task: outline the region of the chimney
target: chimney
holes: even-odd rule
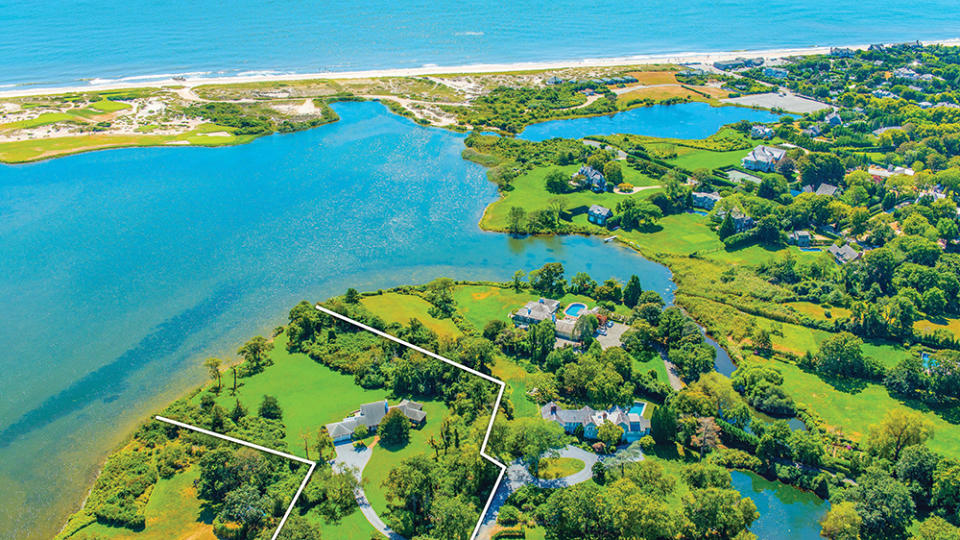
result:
[[[551,414],[556,415],[557,411],[557,407],[556,404],[552,404],[551,407]]]

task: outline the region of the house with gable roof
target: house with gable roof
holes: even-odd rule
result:
[[[634,442],[650,432],[650,420],[642,417],[642,413],[646,406],[644,403],[637,412],[637,405],[630,409],[614,406],[606,410],[596,410],[587,406],[576,409],[564,409],[555,402],[551,401],[541,408],[541,415],[543,419],[556,422],[562,426],[567,433],[574,433],[578,425],[582,426],[585,438],[596,440],[599,426],[608,421],[623,428],[623,438],[628,442]]]
[[[396,409],[401,411],[414,426],[421,426],[425,423],[427,414],[422,408],[422,404],[405,399],[391,408],[386,400],[378,401],[361,405],[360,409],[352,415],[339,422],[330,423],[325,426],[335,445],[350,441],[357,427],[362,426],[369,431],[376,429],[389,411]]]
[[[746,156],[741,161],[743,167],[752,170],[768,172],[773,172],[777,166],[786,154],[786,150],[779,148],[762,145],[759,145]]]

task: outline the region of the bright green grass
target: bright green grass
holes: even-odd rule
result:
[[[584,469],[585,463],[579,459],[563,457],[558,457],[554,458],[547,458],[541,459],[539,465],[537,473],[537,477],[543,479],[552,479],[563,478],[574,474]]]
[[[792,253],[798,263],[809,263],[822,255],[817,252],[805,252],[794,246],[774,246],[754,244],[735,250],[727,250],[722,248],[709,253],[705,253],[704,257],[721,262],[734,264],[757,265],[771,260],[788,252]]]
[[[805,405],[818,414],[832,427],[839,427],[848,436],[860,438],[867,434],[870,426],[877,423],[888,410],[919,410],[934,425],[935,435],[928,444],[933,449],[953,457],[960,457],[960,427],[949,423],[922,404],[909,407],[899,400],[891,397],[883,385],[869,383],[851,384],[849,389],[843,390],[836,388],[815,374],[805,372],[795,365],[771,360],[784,376],[784,389],[800,404]]]
[[[124,147],[162,146],[181,141],[197,146],[220,146],[247,143],[257,137],[250,135],[224,137],[216,136],[197,136],[198,130],[176,135],[126,134],[108,134],[98,133],[76,136],[26,140],[0,143],[0,162],[11,163],[29,162],[83,152]],[[229,132],[230,128],[220,128],[220,130]]]
[[[689,170],[693,170],[701,168],[714,169],[739,164],[741,159],[749,153],[750,149],[721,152],[689,148],[685,148],[681,152],[681,147],[677,147],[678,153],[678,157],[667,160],[668,162],[679,166]]]
[[[321,538],[326,539],[349,540],[369,540],[372,538],[385,538],[369,523],[361,512],[357,509],[349,515],[345,516],[337,523],[326,523],[322,517],[315,511],[308,512],[304,517],[309,521],[319,526],[321,530]]]
[[[453,295],[457,305],[457,310],[464,316],[465,320],[479,330],[483,328],[489,320],[499,320],[510,321],[509,314],[529,301],[539,299],[541,295],[525,290],[517,292],[511,289],[482,285],[457,286]],[[564,307],[573,302],[584,302],[590,309],[596,305],[595,301],[582,295],[566,294],[558,299]],[[616,308],[617,313],[628,314],[630,309],[618,304]],[[603,281],[607,277],[599,276],[591,276],[598,281]]]
[[[488,206],[481,221],[481,226],[495,230],[506,230],[508,225],[508,213],[511,207],[519,206],[525,209],[528,213],[549,207],[551,198],[561,198],[566,204],[568,209],[596,204],[615,209],[618,203],[627,197],[648,197],[651,191],[641,191],[632,195],[626,195],[606,192],[596,193],[586,190],[563,194],[553,194],[546,191],[545,180],[548,173],[554,169],[561,169],[567,178],[579,169],[579,165],[558,167],[543,167],[537,168],[517,178],[511,183],[512,189],[501,194],[501,198]],[[623,166],[624,182],[639,186],[659,185],[656,181],[628,167]]]
[[[659,355],[656,355],[648,361],[644,362],[634,359],[632,363],[632,369],[634,373],[646,373],[651,370],[655,371],[657,375],[657,379],[661,382],[669,384],[669,380],[665,364]]]
[[[166,540],[171,539],[216,540],[212,527],[213,514],[197,496],[193,483],[199,476],[199,467],[192,467],[168,479],[159,479],[154,488],[144,509],[146,525],[142,531],[132,531],[126,528],[109,526],[95,522],[67,538],[102,538],[114,540],[134,539],[139,540]]]
[[[373,313],[389,323],[394,322],[406,325],[410,319],[418,319],[428,328],[440,335],[456,337],[462,334],[451,319],[438,319],[429,314],[429,310],[432,306],[429,302],[417,296],[397,293],[387,293],[380,295],[366,296],[361,299],[361,304]]]
[[[131,108],[130,104],[118,101],[104,100],[92,103],[88,106],[91,108],[104,113],[114,112]]]
[[[514,406],[514,412],[516,417],[533,417],[538,415],[540,407],[526,396],[532,382],[532,374],[528,373],[524,368],[508,357],[500,357],[491,369],[493,376],[506,382],[508,386],[507,394]]]
[[[306,354],[286,352],[286,334],[276,337],[274,349],[269,354],[275,363],[259,374],[238,380],[241,384],[236,398],[230,395],[232,380],[228,371],[223,374],[223,388],[217,402],[228,411],[233,408],[237,398],[250,414],[256,414],[264,395],[275,395],[283,412],[283,421],[286,426],[286,438],[289,452],[305,457],[301,434],[306,433],[314,440],[318,429],[325,424],[338,421],[359,408],[360,404],[387,399],[388,393],[383,389],[368,390],[354,384],[353,376],[340,373],[311,359]],[[311,451],[309,459],[316,459],[315,451]]]
[[[684,213],[665,216],[659,222],[655,230],[650,232],[617,230],[615,234],[620,238],[633,243],[643,251],[649,253],[661,253],[687,255],[697,251],[708,251],[723,250],[723,245],[717,236],[709,227],[709,219],[705,216],[692,213]]]
[[[35,118],[0,124],[0,131],[27,129],[62,122],[77,122],[75,116],[66,113],[52,112],[40,114]]]
[[[405,459],[422,454],[434,454],[428,443],[430,438],[440,439],[440,429],[443,417],[448,416],[448,411],[444,403],[432,401],[423,401],[423,409],[427,414],[426,424],[421,428],[410,430],[410,442],[401,448],[389,448],[377,443],[372,449],[373,454],[363,471],[362,477],[365,482],[364,490],[370,504],[377,514],[382,517],[387,514],[388,508],[384,489],[381,484],[388,476],[390,471],[395,468]]]
[[[809,351],[814,353],[818,351],[821,343],[833,334],[829,332],[798,325],[781,322],[778,326],[783,335],[772,334],[771,338],[775,349],[798,355],[802,355]],[[878,360],[883,365],[888,368],[896,365],[902,360],[911,356],[912,352],[898,344],[890,342],[874,341],[864,342],[862,349],[864,356]],[[756,316],[758,326],[772,331],[774,327],[774,321]]]

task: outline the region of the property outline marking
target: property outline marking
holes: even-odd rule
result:
[[[503,381],[448,359],[438,354],[415,345],[397,337],[367,325],[317,304],[316,309],[321,312],[354,325],[386,339],[390,340],[465,371],[497,385],[499,389],[484,438],[480,450],[480,454],[484,459],[498,467],[500,471],[493,487],[470,538],[476,539],[487,512],[500,485],[507,466],[486,453],[488,442],[496,416],[499,410],[505,386]]]
[[[379,336],[446,363],[497,385],[498,391],[494,406],[480,450],[481,457],[499,468],[499,474],[471,535],[470,539],[476,539],[488,510],[499,488],[507,466],[485,452],[496,416],[499,410],[505,386],[503,381],[448,359],[438,354],[367,325],[317,304],[315,306],[317,310]],[[316,467],[316,462],[249,442],[161,416],[155,415],[154,419],[179,427],[190,430],[305,464],[310,467],[291,501],[271,539],[276,540]]]
[[[311,477],[317,463],[313,461],[290,454],[285,453],[262,446],[188,424],[157,415],[155,419],[183,428],[199,432],[211,436],[254,449],[309,465],[308,471],[295,494],[283,516],[276,530],[272,535],[271,540],[276,540],[285,523],[307,483]]]

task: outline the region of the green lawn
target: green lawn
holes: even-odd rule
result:
[[[659,355],[653,357],[648,361],[644,362],[634,359],[632,365],[633,373],[646,373],[652,369],[657,373],[657,379],[662,382],[669,384],[669,381],[665,364]],[[647,410],[652,409],[648,405]]]
[[[815,374],[805,372],[795,365],[771,360],[784,376],[784,389],[800,404],[805,405],[818,414],[832,427],[841,428],[846,435],[856,438],[864,437],[870,426],[877,423],[888,410],[919,410],[934,424],[935,436],[929,443],[931,448],[953,457],[960,457],[960,429],[923,405],[907,406],[902,401],[890,396],[885,387],[879,384],[856,382],[836,382],[832,385]]]
[[[952,318],[941,318],[943,319],[927,320],[922,320],[918,321],[914,324],[914,328],[918,331],[924,333],[931,333],[939,329],[944,329],[949,331],[956,337],[960,337],[960,319]]]
[[[404,446],[400,448],[391,448],[377,443],[372,449],[373,454],[364,469],[362,477],[365,483],[364,490],[370,504],[381,518],[387,514],[388,508],[385,493],[381,483],[387,478],[390,471],[396,467],[405,459],[418,455],[428,453],[432,455],[433,451],[428,444],[429,438],[440,439],[440,428],[444,417],[448,415],[448,410],[442,402],[430,401],[423,401],[423,410],[427,412],[427,417],[425,425],[419,429],[410,430],[410,441]]]
[[[77,122],[75,116],[65,113],[55,112],[41,113],[35,118],[0,124],[0,131],[27,129],[52,124],[59,122]]]
[[[597,204],[613,209],[626,197],[648,197],[653,190],[641,191],[632,195],[626,195],[608,192],[598,193],[586,190],[562,194],[553,194],[546,191],[545,180],[548,173],[555,169],[560,169],[568,177],[579,169],[579,164],[559,167],[540,167],[518,177],[511,183],[512,189],[501,193],[501,198],[488,206],[481,221],[481,227],[496,230],[506,230],[508,225],[508,212],[512,206],[522,206],[528,213],[549,207],[551,198],[559,198],[564,201],[568,209]],[[654,186],[658,184],[655,180],[629,167],[623,166],[624,181],[635,186]]]
[[[614,233],[620,238],[633,243],[645,253],[659,253],[687,255],[697,251],[706,251],[723,250],[723,245],[717,236],[709,227],[710,221],[706,216],[692,213],[683,213],[665,216],[659,222],[655,230],[649,232],[639,231],[627,231],[619,230]]]
[[[713,169],[740,164],[741,159],[749,153],[751,149],[727,151],[721,152],[677,146],[677,157],[665,161],[689,170],[693,170],[701,168]]]
[[[89,107],[98,111],[105,113],[114,112],[131,108],[131,105],[123,102],[104,99],[100,101],[90,104]]]
[[[345,516],[337,523],[326,523],[322,517],[315,511],[308,512],[304,517],[309,521],[319,526],[321,530],[321,538],[326,539],[349,540],[369,540],[372,538],[385,538],[369,523],[361,512],[357,509],[349,515]]]
[[[462,334],[451,319],[438,319],[429,314],[428,310],[432,307],[430,303],[418,296],[396,293],[387,293],[380,295],[366,296],[361,299],[361,304],[369,310],[389,323],[394,322],[406,325],[413,318],[419,319],[424,325],[440,335],[456,337]]]
[[[270,355],[275,363],[259,374],[238,380],[241,384],[236,398],[230,395],[229,389],[232,383],[229,372],[223,374],[223,390],[216,401],[228,411],[233,408],[236,399],[254,415],[265,394],[276,396],[283,411],[283,421],[286,426],[286,438],[289,452],[304,457],[304,451],[301,433],[309,434],[314,440],[318,429],[325,424],[341,420],[364,403],[387,399],[388,393],[383,389],[368,390],[356,385],[352,375],[343,374],[314,361],[304,354],[286,352],[286,334],[282,334],[275,340],[275,346]],[[311,452],[310,459],[316,459],[315,452]],[[193,399],[199,400],[199,395]]]
[[[525,290],[517,293],[511,288],[505,288],[483,285],[465,285],[456,287],[453,295],[457,305],[457,309],[463,316],[465,320],[479,330],[483,328],[490,320],[500,320],[509,321],[509,314],[529,301],[538,299],[541,295]],[[596,305],[595,301],[585,296],[572,294],[566,294],[558,299],[564,307],[573,302],[584,302],[590,309]],[[630,310],[624,306],[617,304],[616,313],[628,314]],[[599,282],[607,278],[602,276],[591,276]]]
[[[166,540],[171,539],[216,540],[212,527],[213,514],[197,496],[193,483],[199,476],[199,467],[192,467],[170,478],[158,480],[144,509],[146,524],[144,529],[136,532],[126,528],[110,526],[94,522],[70,537],[87,538],[101,538],[115,540],[135,539],[140,540]]]
[[[537,477],[543,479],[552,479],[563,478],[574,474],[584,469],[585,463],[579,459],[563,457],[547,458],[541,459],[539,465],[537,473]]]
[[[789,302],[785,304],[791,307],[796,311],[813,319],[824,321],[833,320],[839,318],[849,317],[851,313],[849,309],[838,307],[826,307],[810,302]],[[828,310],[831,316],[827,318],[826,313]]]
[[[538,404],[529,399],[526,394],[531,388],[531,374],[513,360],[506,357],[500,357],[491,369],[492,375],[497,378],[506,382],[508,387],[505,393],[510,399],[514,406],[515,417],[535,417],[540,413]]]

